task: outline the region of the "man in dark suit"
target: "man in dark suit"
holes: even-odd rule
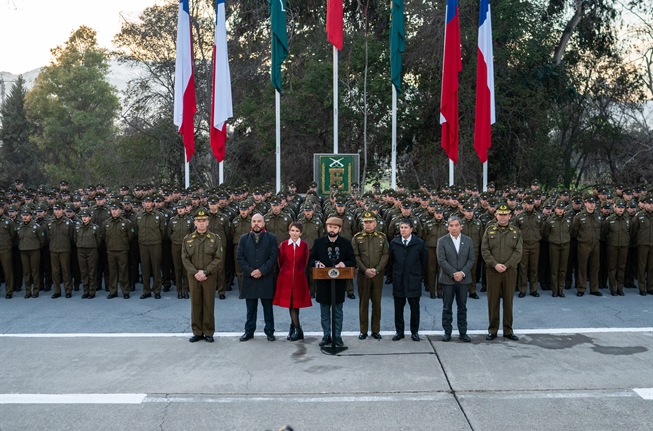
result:
[[[420,308],[419,304],[422,290],[422,275],[428,264],[428,254],[425,242],[413,233],[413,220],[404,218],[399,225],[400,235],[396,236],[390,244],[390,251],[389,264],[393,271],[393,292],[395,311],[395,321],[396,333],[393,338],[393,342],[404,338],[404,308],[408,300],[411,313],[410,321],[411,337],[414,341],[421,341],[419,336]]]
[[[265,220],[261,214],[255,214],[251,220],[251,233],[241,235],[237,250],[237,260],[242,270],[242,286],[240,298],[246,300],[247,312],[247,320],[245,326],[245,333],[240,337],[240,341],[246,341],[253,338],[256,327],[258,300],[260,299],[264,314],[265,326],[264,331],[269,341],[274,341],[274,319],[272,305],[275,289],[274,268],[277,262],[278,252],[276,236],[265,231]]]
[[[472,271],[475,259],[475,248],[471,238],[461,233],[462,228],[460,218],[454,214],[449,218],[448,225],[449,234],[439,238],[437,245],[437,257],[440,268],[440,278],[442,285],[443,297],[442,325],[445,332],[442,341],[447,342],[451,340],[452,324],[453,320],[452,305],[455,296],[457,307],[457,322],[460,340],[467,342],[472,341],[467,334],[467,310],[466,306],[468,286],[475,279],[475,275]]]
[[[342,227],[342,220],[337,217],[331,217],[326,220],[327,235],[316,239],[313,244],[309,258],[309,267],[321,268],[334,266],[338,268],[356,266],[356,260],[354,251],[350,241],[339,235]],[[323,338],[319,345],[324,346],[332,343],[331,336],[331,306],[335,308],[336,346],[344,346],[341,336],[343,316],[343,306],[346,288],[346,280],[336,280],[336,291],[335,304],[331,304],[331,280],[316,280],[316,301],[320,304],[321,316],[321,323],[323,331]]]

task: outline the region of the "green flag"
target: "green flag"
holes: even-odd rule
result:
[[[288,54],[288,46],[286,28],[286,21],[285,0],[268,0],[269,10],[270,15],[272,40],[271,41],[271,83],[274,88],[281,93],[281,65]]]
[[[391,15],[390,38],[391,80],[396,89],[397,95],[401,94],[402,62],[402,53],[405,52],[404,31],[404,0],[392,0]]]

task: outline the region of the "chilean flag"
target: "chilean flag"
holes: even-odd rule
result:
[[[443,70],[442,83],[440,117],[440,123],[442,127],[442,147],[445,151],[449,159],[456,163],[458,162],[459,123],[458,112],[458,74],[462,69],[458,0],[447,0],[446,7],[446,17]]]
[[[344,39],[344,23],[343,0],[327,0],[327,10],[326,25],[327,39],[333,46],[339,50],[342,50]]]
[[[194,116],[196,112],[196,105],[193,64],[192,37],[189,10],[189,0],[180,0],[178,22],[175,74],[174,107],[174,112],[173,121],[182,137],[186,153],[186,162],[188,162],[194,153]]]
[[[482,164],[488,160],[488,150],[491,146],[491,125],[495,123],[495,105],[494,82],[493,56],[492,33],[490,10],[490,0],[480,0],[480,6],[479,29],[478,38],[477,73],[476,96],[476,104],[474,138],[474,147]]]
[[[225,158],[225,144],[227,136],[226,129],[226,121],[233,116],[232,99],[229,64],[228,59],[227,49],[225,4],[225,0],[216,0],[216,20],[214,44],[213,57],[213,70],[211,119],[210,138],[210,144],[214,155],[218,162],[222,162]]]

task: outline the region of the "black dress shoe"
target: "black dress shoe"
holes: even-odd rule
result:
[[[169,292],[170,288],[170,286],[164,286],[162,289],[163,292]]]
[[[323,347],[329,344],[332,344],[332,341],[330,336],[326,336],[328,337],[323,337],[320,343],[319,344],[320,347]]]
[[[193,335],[189,340],[189,342],[193,343],[196,342],[203,340],[205,337],[202,335]]]
[[[393,282],[391,278],[386,278],[385,283],[386,284],[392,284]]]
[[[123,297],[124,299],[128,299],[130,298],[130,294],[128,293],[124,294]]]
[[[402,339],[406,337],[405,336],[403,333],[397,333],[393,336],[392,341],[397,341]]]
[[[253,334],[245,333],[238,339],[243,342],[251,339],[255,336]]]
[[[411,339],[414,341],[420,341],[420,337],[418,333],[412,333],[411,335]]]
[[[88,299],[92,299],[95,298],[96,295],[94,293],[90,293],[88,297]]]
[[[189,299],[189,292],[184,292],[184,299]]]
[[[205,341],[210,343],[214,342],[214,337],[212,336],[205,336]]]
[[[580,297],[584,296],[584,292],[577,292],[577,295],[575,296]]]
[[[75,291],[79,291],[79,286],[74,286],[73,290]]]
[[[460,334],[459,337],[460,340],[464,342],[471,342],[471,338],[466,334]]]
[[[617,293],[618,296],[625,296],[622,290],[618,290]]]
[[[438,293],[437,296],[438,299],[442,299],[443,297],[444,296],[440,293]]]
[[[51,298],[54,299],[61,297],[61,294],[60,293],[56,293],[54,294],[53,294]]]
[[[315,299],[315,293],[311,293],[311,298],[314,299]]]
[[[507,335],[503,335],[504,338],[514,341],[518,341],[520,339],[514,334],[509,334]]]
[[[432,299],[436,299],[436,294],[434,293],[430,293],[430,298]]]
[[[51,290],[52,287],[50,286],[46,286],[43,290],[47,292]]]
[[[479,299],[479,296],[475,293],[471,294],[468,296],[473,299]]]
[[[183,294],[182,292],[178,292],[178,299],[183,299]]]
[[[481,292],[487,292],[487,288],[486,287],[482,287],[481,290]]]
[[[221,295],[219,295],[219,299],[221,300],[225,300],[226,298],[227,297],[223,294]]]
[[[552,297],[558,297],[559,296],[557,292],[553,292],[552,295]]]
[[[347,297],[352,300],[356,299],[355,295],[353,293],[349,293],[348,295],[347,293]]]
[[[5,298],[8,299],[12,299],[12,294],[6,294]]]
[[[67,298],[72,298],[72,293],[66,293],[65,296]]]
[[[340,347],[344,346],[344,342],[343,342],[342,338],[338,337],[336,339],[336,346]]]
[[[276,337],[272,334],[268,334],[267,336],[267,340],[270,341],[275,341],[276,339]]]
[[[26,299],[28,299],[32,297],[31,293],[28,292],[24,297]]]
[[[142,294],[140,297],[140,299],[144,299],[149,298],[151,297],[151,293],[147,293],[149,294]]]
[[[227,291],[232,291],[232,287],[230,286],[228,286],[224,289]]]
[[[39,297],[39,293],[37,292],[33,294],[32,297],[33,298],[37,298]]]
[[[497,334],[489,334],[486,336],[486,340],[490,341],[491,340],[495,340],[493,339],[497,338]]]
[[[599,291],[595,291],[597,292],[590,292],[590,295],[599,296],[603,296],[603,294]]]
[[[444,334],[443,338],[442,336],[442,340],[443,342],[447,342],[451,341],[451,335],[449,334]]]
[[[380,333],[376,332],[372,332],[371,336],[375,339],[379,340],[383,338],[382,337]]]
[[[562,291],[558,293],[558,296],[562,298],[566,297],[565,296],[564,291],[563,293]]]
[[[155,296],[154,294],[155,299],[161,299],[161,294],[159,293],[155,293]]]
[[[365,340],[367,338],[368,334],[366,333],[360,333],[358,337],[359,340]]]
[[[112,299],[117,297],[117,294],[112,294],[110,293],[107,297],[107,299]]]
[[[638,293],[642,296],[646,296],[647,292],[646,294],[646,291],[641,291]]]
[[[87,294],[83,294],[81,297],[81,299],[88,299],[89,295]]]
[[[540,296],[538,292],[536,291],[537,292],[532,292],[530,295],[534,297],[538,297]]]
[[[518,295],[519,298],[524,298],[526,296],[524,292],[520,292]]]
[[[610,292],[611,296],[617,296],[617,295],[616,291],[612,291]]]
[[[289,332],[286,338],[288,340],[290,340],[293,335],[295,331],[295,327],[293,323],[292,322],[290,323]]]

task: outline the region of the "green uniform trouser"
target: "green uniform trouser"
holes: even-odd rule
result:
[[[12,250],[11,249],[4,251],[0,251],[0,264],[2,267],[4,273],[6,294],[8,295],[12,295],[14,290],[13,264],[12,254]]]
[[[442,296],[442,286],[437,282],[437,278],[439,274],[440,270],[440,266],[437,259],[437,247],[427,247],[428,255],[428,263],[426,271],[426,275],[425,279],[426,285],[430,294],[436,294],[436,282],[437,284],[437,291],[438,295]]]
[[[364,273],[359,271],[357,279],[359,299],[359,310],[360,332],[367,333],[369,325],[369,304],[371,299],[372,305],[372,322],[371,329],[374,334],[380,332],[381,308],[381,303],[383,284],[383,270],[372,278],[365,277]]]
[[[161,244],[155,245],[147,245],[139,244],[140,257],[142,270],[143,294],[149,294],[153,292],[160,295],[162,286],[161,283],[161,271],[162,249]],[[150,276],[153,277],[152,287],[150,289]]]
[[[173,267],[174,265],[175,280],[176,290],[179,294],[180,292],[185,293],[189,291],[187,279],[187,273],[183,265],[182,260],[182,245],[172,243],[171,248]]]
[[[631,247],[629,246],[628,250],[628,254],[626,267],[625,274],[625,279],[624,286],[630,288],[635,288],[635,278],[637,274],[638,257],[637,256],[637,246]]]
[[[120,287],[123,295],[130,293],[128,269],[129,262],[128,251],[107,251],[107,255],[109,274],[109,290],[111,295],[117,295],[117,291],[118,283],[120,283]],[[161,288],[159,283],[159,292]]]
[[[171,286],[172,278],[172,274],[174,266],[172,258],[172,251],[171,244],[172,244],[170,240],[164,240],[161,245],[162,253],[161,265],[162,275],[162,283],[165,288],[169,289]]]
[[[517,272],[517,268],[509,268],[501,274],[493,267],[488,266],[486,269],[488,284],[487,291],[489,322],[488,333],[496,335],[498,331],[500,322],[500,303],[503,298],[503,335],[506,336],[512,334],[513,315],[512,308],[513,310],[514,287],[516,282]]]
[[[72,293],[72,284],[70,266],[71,259],[70,252],[50,252],[50,256],[53,282],[54,286],[54,292],[57,294],[61,294],[61,284],[63,281],[65,293]]]
[[[607,261],[609,285],[611,292],[622,291],[624,286],[624,279],[627,258],[628,254],[628,246],[623,246],[619,247],[613,246],[607,246]]]
[[[572,277],[575,277],[576,286],[578,287],[578,241],[575,239],[571,239],[569,252],[569,256],[566,277],[565,281],[565,285],[571,287],[573,282]]]
[[[639,245],[638,248],[638,284],[640,292],[646,291],[653,294],[653,274],[650,273],[653,271],[653,246]]]
[[[600,241],[600,251],[599,282],[599,288],[608,288],[609,268],[610,264],[608,260],[608,247],[605,241]]]
[[[88,294],[95,295],[97,286],[97,267],[98,255],[97,248],[77,248],[77,258],[79,265],[82,287],[83,285],[83,293]]]
[[[550,257],[549,253],[550,249],[549,242],[545,241],[540,241],[540,250],[538,270],[538,280],[542,289],[551,289],[552,279],[551,281],[551,276]],[[566,266],[566,260],[564,265]],[[565,271],[566,274],[566,267]]]
[[[215,294],[216,278],[215,274],[208,275],[206,280],[202,282],[198,282],[194,277],[188,274],[187,280],[190,287],[191,311],[191,320],[193,335],[213,336],[215,331],[214,307],[215,303]]]
[[[226,280],[225,263],[225,259],[222,259],[217,269],[216,278],[216,289],[219,295],[226,295],[226,289],[227,285]],[[277,269],[275,275],[275,281],[278,274],[278,266],[276,263],[275,266]],[[222,247],[226,247],[223,243]]]
[[[599,289],[599,277],[600,255],[600,243],[597,241],[593,243],[579,242],[577,254],[578,258],[577,272],[578,276],[577,283],[577,288],[578,292],[583,293],[586,291],[588,275],[589,275],[590,287],[590,292],[597,292]]]
[[[570,243],[560,244],[549,243],[549,253],[551,272],[551,288],[554,293],[563,293],[566,277],[566,273],[568,266],[570,247]]]
[[[528,282],[530,279],[530,294],[538,291],[538,276],[540,248],[540,243],[532,241],[523,243],[523,252],[519,267],[518,288],[521,293],[527,293],[527,288]]]
[[[468,285],[468,291],[469,295],[473,295],[476,294],[477,290],[476,281],[476,273],[478,264],[478,260],[479,250],[475,250],[475,254],[476,258],[475,259],[469,275],[470,276],[472,281]],[[441,295],[441,286],[440,288],[440,292],[439,292]]]
[[[47,244],[46,246],[41,249],[40,248],[39,278],[40,282],[39,285],[39,289],[43,290],[44,288],[49,290],[52,286],[53,282],[52,275],[52,267],[51,265],[50,252]]]
[[[40,250],[30,250],[28,251],[21,251],[21,260],[23,271],[23,276],[26,290],[26,294],[38,294],[41,287],[41,282],[39,274],[41,255]],[[31,290],[32,284],[34,288]]]

